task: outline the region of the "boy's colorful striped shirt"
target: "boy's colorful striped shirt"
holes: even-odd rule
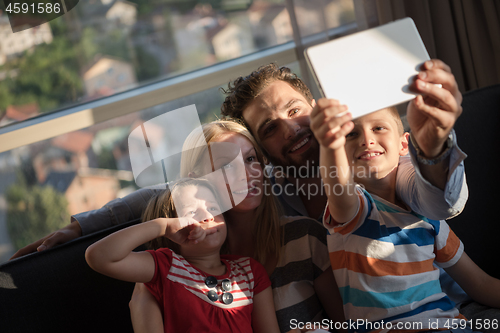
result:
[[[353,320],[364,319],[370,322],[421,322],[424,330],[429,328],[430,323],[444,327],[446,320],[460,316],[453,302],[442,292],[439,281],[439,271],[434,263],[444,268],[454,265],[463,254],[463,245],[450,228],[445,221],[430,220],[413,212],[405,210],[374,195],[371,195],[360,187],[355,186],[359,199],[359,208],[355,217],[347,223],[339,224],[332,220],[327,206],[324,216],[324,224],[330,233],[327,237],[332,268],[343,299],[346,318]],[[371,327],[359,328],[358,332],[369,331]]]

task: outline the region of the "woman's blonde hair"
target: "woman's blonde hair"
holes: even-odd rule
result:
[[[264,188],[267,187],[271,188],[271,182],[264,171],[266,160],[260,148],[254,138],[245,126],[235,120],[217,120],[202,126],[201,130],[194,131],[188,136],[183,145],[181,163],[181,177],[188,177],[192,171],[198,175],[202,175],[204,170],[199,170],[203,165],[200,161],[206,150],[193,148],[205,145],[205,141],[208,145],[221,137],[231,133],[235,133],[243,136],[251,142],[255,149],[257,158],[263,170],[264,180]],[[264,195],[271,191],[264,191],[262,202],[257,209],[255,228],[252,236],[256,241],[256,251],[252,257],[261,263],[265,263],[269,254],[275,254],[279,257],[283,241],[281,235],[280,221],[281,211],[276,199],[273,195]]]
[[[209,189],[213,194],[219,203],[217,192],[211,183],[205,179],[197,178],[184,178],[172,183],[170,183],[168,189],[159,192],[150,199],[142,215],[142,222],[149,221],[158,218],[174,218],[179,217],[175,208],[174,201],[172,197],[177,189],[189,186],[196,186],[198,187],[203,186]],[[147,248],[150,249],[169,248],[176,253],[180,254],[180,245],[165,237],[160,237],[146,243]]]

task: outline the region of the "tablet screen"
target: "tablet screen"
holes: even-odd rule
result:
[[[354,118],[364,115],[368,113],[405,102],[414,98],[415,94],[407,90],[412,77],[418,73],[418,69],[422,63],[430,58],[412,19],[406,18],[391,23],[334,40],[308,48],[305,53],[309,66],[324,97],[336,99],[347,105]]]

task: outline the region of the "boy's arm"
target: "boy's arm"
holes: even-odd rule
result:
[[[266,289],[255,295],[253,300],[254,304],[252,312],[252,325],[253,331],[258,333],[265,332],[279,332],[279,328],[277,320],[276,315],[274,304],[272,291],[271,287],[267,287]]]
[[[130,307],[131,317],[134,333],[164,333],[163,317],[158,303],[152,294],[147,289],[143,283],[136,283],[129,306]]]
[[[347,158],[344,147],[334,150],[321,146],[320,149],[320,171],[328,198],[328,206],[330,214],[334,222],[341,224],[349,221],[355,216],[358,209],[359,201],[356,192],[352,175],[350,171]],[[334,170],[336,170],[337,177],[330,177],[329,174]]]
[[[465,292],[477,302],[495,308],[500,308],[500,280],[489,275],[473,262],[468,255],[464,252],[456,264],[448,268],[445,268],[446,272],[462,287]]]
[[[337,100],[319,99],[311,114],[311,123],[310,127],[314,134],[320,144],[320,172],[328,198],[328,206],[332,219],[338,223],[343,223],[347,222],[354,217],[358,208],[358,200],[345,149],[346,135],[353,129],[354,125],[351,121],[352,115],[347,113],[347,107],[340,104]]]

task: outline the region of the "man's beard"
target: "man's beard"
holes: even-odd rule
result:
[[[272,164],[277,172],[282,171],[284,177],[303,178],[301,179],[318,177],[319,159],[319,144],[310,130],[308,130],[304,133],[298,134],[296,139],[290,144],[282,148],[281,156],[267,156],[268,159]],[[307,151],[299,155],[291,155],[287,153],[291,148],[304,139],[310,133],[310,137],[311,145]]]

